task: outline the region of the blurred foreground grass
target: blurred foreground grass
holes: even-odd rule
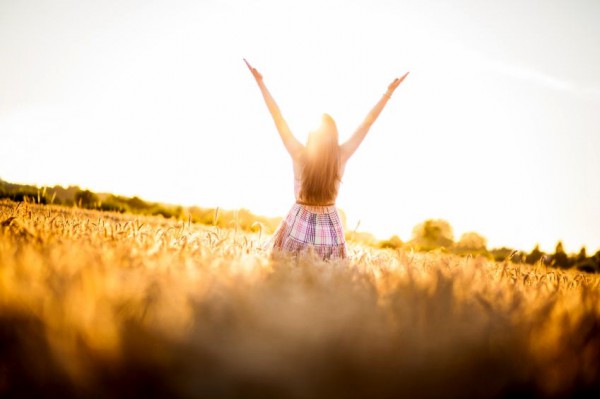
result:
[[[350,261],[322,262],[307,255],[296,259],[270,256],[259,248],[267,237],[150,217],[140,217],[0,201],[0,397],[336,398],[464,397],[596,397],[600,392],[600,276],[533,266],[431,253],[425,254],[369,249],[349,242]]]

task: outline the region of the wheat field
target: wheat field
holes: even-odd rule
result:
[[[272,256],[261,248],[267,236],[179,221],[12,202],[0,202],[0,397],[310,398],[489,398],[521,396],[534,397],[594,397],[600,393],[600,277],[547,268],[541,263],[533,266],[439,253],[416,253],[368,248],[349,242],[350,260],[325,262],[306,255],[296,258]]]

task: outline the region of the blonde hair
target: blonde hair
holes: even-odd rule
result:
[[[302,181],[300,193],[300,200],[309,204],[321,205],[333,203],[337,195],[337,183],[340,179],[340,151],[338,141],[338,131],[334,120],[330,115],[324,114],[321,121],[321,126],[316,130],[310,133],[307,142],[302,158]]]

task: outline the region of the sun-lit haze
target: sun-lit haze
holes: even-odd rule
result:
[[[243,207],[267,216],[284,216],[293,200],[292,166],[256,85],[241,59],[246,58],[260,71],[294,133],[303,140],[325,111],[336,119],[342,141],[351,135],[394,78],[410,71],[347,167],[337,204],[348,216],[348,228],[369,231],[381,239],[396,234],[408,241],[414,225],[432,217],[448,220],[457,235],[474,230],[488,238],[488,247],[504,245],[529,250],[537,243],[548,252],[562,239],[568,252],[586,245],[593,254],[600,246],[600,1],[372,1],[366,0],[264,1],[1,1],[0,5],[0,178],[17,183],[76,185],[96,191],[140,196],[146,200],[233,209]]]

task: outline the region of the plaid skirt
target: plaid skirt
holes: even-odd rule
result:
[[[334,259],[347,258],[346,246],[343,229],[337,209],[334,205],[330,206],[311,206],[295,203],[284,220],[275,232],[271,242],[272,250],[296,254],[302,251],[313,249],[322,259]]]

